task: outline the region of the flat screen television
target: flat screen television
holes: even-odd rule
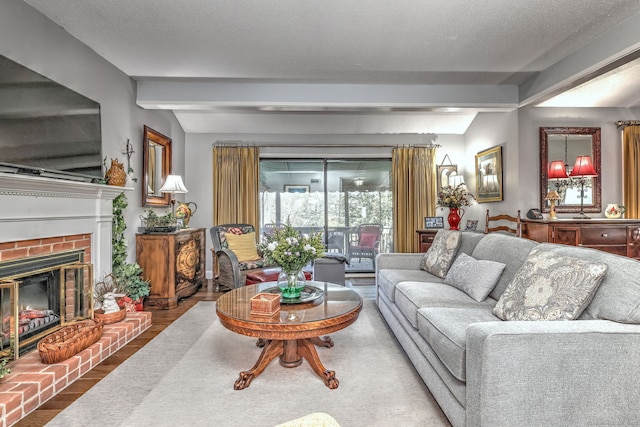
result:
[[[7,58],[0,55],[0,172],[25,174],[92,182],[99,182],[103,177],[100,104],[37,73]]]

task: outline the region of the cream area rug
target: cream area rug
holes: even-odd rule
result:
[[[275,360],[244,390],[234,390],[233,385],[240,371],[251,369],[262,350],[256,346],[256,339],[236,334],[224,328],[220,323],[215,312],[215,302],[200,302],[53,419],[47,426],[231,426],[272,426],[315,412],[324,412],[333,416],[342,427],[375,426],[449,426],[448,422],[389,330],[371,299],[365,299],[364,307],[357,321],[347,328],[331,335],[335,344],[334,348],[318,348],[318,354],[327,369],[335,370],[340,383],[338,389],[330,390],[305,361],[298,368],[284,368]]]

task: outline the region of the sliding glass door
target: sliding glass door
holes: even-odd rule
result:
[[[347,272],[373,272],[373,257],[379,252],[388,252],[392,250],[392,200],[390,180],[391,163],[389,159],[336,160],[332,159],[279,160],[263,159],[260,164],[261,186],[260,191],[261,213],[261,231],[287,222],[304,232],[321,232],[328,252],[344,254],[349,260]],[[381,232],[376,237],[370,234],[379,226]],[[369,224],[377,226],[373,228],[362,227]],[[353,250],[357,246],[361,247],[359,251]]]

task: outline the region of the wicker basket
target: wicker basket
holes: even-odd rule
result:
[[[124,169],[124,165],[116,160],[118,159],[112,159],[111,167],[107,172],[105,176],[108,184],[114,186],[125,186],[127,179],[127,175]]]
[[[266,293],[259,293],[254,296],[250,298],[250,312],[252,315],[265,316],[272,316],[280,311],[280,295],[276,294]]]
[[[90,346],[99,340],[102,335],[103,329],[103,322],[88,319],[67,326],[46,336],[39,341],[37,346],[42,363],[49,364],[58,363],[71,357]]]
[[[106,314],[104,312],[101,308],[94,311],[94,319],[101,321],[105,325],[115,323],[123,320],[126,316],[126,308],[123,308],[118,311]]]

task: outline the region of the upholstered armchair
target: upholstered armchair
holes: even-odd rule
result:
[[[216,290],[222,287],[233,289],[246,285],[246,274],[262,270],[265,265],[263,258],[256,248],[256,234],[254,226],[250,224],[224,224],[212,227],[210,231],[213,247],[212,252],[216,262],[218,275],[215,280]]]
[[[375,256],[379,253],[380,241],[383,229],[383,224],[363,224],[358,226],[356,232],[353,237],[356,237],[349,243],[348,252],[348,259],[350,263],[353,258],[358,258],[359,262],[363,258],[367,258],[372,260],[374,269],[375,269]]]

